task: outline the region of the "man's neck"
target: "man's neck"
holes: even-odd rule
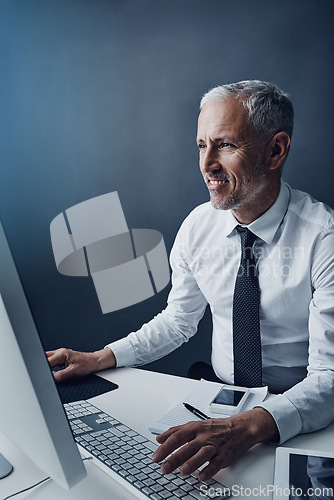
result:
[[[279,194],[280,190],[280,182],[270,190],[266,190],[261,197],[260,202],[258,197],[255,201],[234,210],[232,208],[232,213],[239,223],[242,224],[248,225],[253,222],[260,217],[273,205],[277,198]]]

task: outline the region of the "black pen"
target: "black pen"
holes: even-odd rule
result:
[[[183,403],[186,409],[201,419],[204,420],[210,419],[210,417],[209,417],[202,412],[198,409],[187,403]]]

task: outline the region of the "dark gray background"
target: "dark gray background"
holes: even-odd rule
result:
[[[309,192],[315,197],[334,207],[332,150],[334,138],[333,66],[334,4],[333,0],[201,0],[8,0],[0,2],[0,149],[1,154],[0,211],[45,348],[53,348],[64,345],[83,350],[97,349],[139,327],[164,308],[169,286],[153,298],[118,312],[102,315],[91,279],[65,277],[57,273],[50,244],[49,227],[51,220],[62,211],[84,200],[112,191],[118,191],[129,227],[157,229],[163,234],[168,252],[181,222],[195,206],[209,199],[199,171],[195,138],[199,99],[204,92],[217,84],[253,78],[273,81],[292,96],[296,111],[295,134],[284,177],[292,186]],[[211,334],[210,315],[206,314],[196,337],[169,356],[151,365],[152,369],[184,375],[192,362],[200,358],[209,360]]]

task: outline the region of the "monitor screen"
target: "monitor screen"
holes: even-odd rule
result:
[[[24,293],[5,234],[2,224],[0,223],[0,384],[1,403],[0,420],[0,430],[11,440],[44,472],[62,487],[70,488],[85,477],[86,473],[79,452],[75,443],[62,405]]]

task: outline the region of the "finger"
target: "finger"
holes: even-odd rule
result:
[[[228,465],[224,463],[224,458],[220,455],[218,455],[214,457],[210,461],[208,465],[202,469],[198,475],[198,480],[203,481],[207,480],[211,478],[220,471],[220,470]]]
[[[163,460],[168,456],[174,451],[193,439],[194,436],[192,432],[183,429],[179,429],[173,432],[169,435],[165,441],[156,451],[153,455],[152,460],[155,462],[159,462]]]
[[[45,353],[47,357],[47,361],[48,361],[51,367],[56,366],[54,358],[55,354],[55,351],[48,351]]]
[[[162,444],[163,443],[164,443],[171,434],[177,431],[182,427],[180,426],[175,426],[168,429],[168,430],[161,434],[157,436],[156,437],[157,442]]]
[[[163,473],[169,473],[176,469],[183,464],[198,451],[200,445],[195,441],[190,443],[186,444],[179,449],[173,454],[169,456],[166,461],[162,463],[161,469]]]
[[[207,445],[199,448],[197,452],[190,457],[185,463],[179,465],[180,471],[183,475],[188,475],[192,473],[198,469],[207,462],[213,459],[216,452],[216,448],[212,445]]]
[[[51,367],[52,368],[53,368],[59,364],[62,364],[59,361],[59,356],[58,356],[55,354],[48,356],[48,361]]]
[[[54,372],[53,375],[56,382],[62,382],[76,375],[73,372],[72,366],[69,366],[61,370]]]
[[[53,351],[53,353],[48,359],[49,362],[52,368],[53,367],[59,365],[66,365],[69,358],[68,353],[69,355],[70,351],[64,348],[60,348],[55,351]]]

